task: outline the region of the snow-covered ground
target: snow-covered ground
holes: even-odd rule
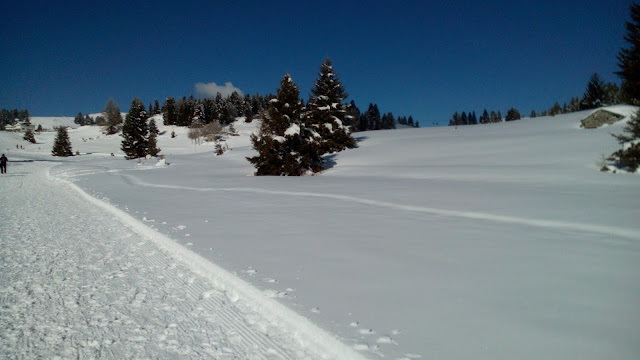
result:
[[[141,356],[183,356],[295,358],[320,356],[352,358],[359,354],[369,358],[524,359],[629,359],[640,353],[640,205],[640,179],[637,174],[599,172],[599,160],[618,148],[610,133],[621,133],[622,123],[592,130],[580,129],[579,122],[591,112],[578,113],[496,124],[356,133],[360,147],[329,157],[333,167],[317,176],[295,178],[250,176],[253,170],[244,157],[254,155],[247,137],[258,124],[235,123],[241,136],[228,138],[230,152],[214,157],[212,143],[196,146],[188,140],[185,129],[175,129],[178,137],[170,138],[172,128],[160,126],[159,144],[167,163],[125,161],[119,148],[120,137],[102,135],[94,126],[70,130],[73,148],[84,155],[63,159],[49,156],[54,133],[37,134],[38,144],[25,144],[18,134],[0,133],[0,147],[11,160],[35,159],[40,161],[9,164],[9,175],[1,178],[3,270],[0,321],[13,328],[44,334],[34,343],[12,332],[0,339],[9,354],[36,354],[51,328],[24,330],[21,324],[47,323],[59,336],[52,354],[103,354]],[[237,321],[259,334],[249,336],[214,320],[210,329],[203,319],[216,316],[220,302],[198,307],[204,293],[230,306],[239,305]],[[89,325],[113,313],[123,313],[143,329],[117,323],[109,331]],[[67,301],[44,301],[47,295],[64,299],[70,292],[80,297],[73,310],[65,306]],[[259,353],[249,339],[267,333],[272,342]],[[180,334],[158,340],[167,321],[176,325]],[[169,306],[177,318],[159,321],[155,311]],[[188,322],[198,334],[211,333],[214,341],[188,334],[180,322]],[[63,330],[75,323],[78,313],[88,317],[88,326],[77,325],[76,332]],[[170,287],[188,299],[179,302],[163,297]],[[634,108],[619,105],[610,109],[628,116]],[[237,344],[223,335],[228,331],[241,333]],[[56,198],[67,199],[53,207],[46,206]],[[72,200],[73,191],[89,194]],[[124,338],[142,341],[134,347]],[[125,268],[123,277],[115,277],[119,268]],[[41,313],[69,313],[68,317]],[[310,346],[308,338],[320,338]],[[96,307],[100,316],[91,317]]]

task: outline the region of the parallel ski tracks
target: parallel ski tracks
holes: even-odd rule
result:
[[[175,358],[262,359],[298,359],[315,357],[290,336],[274,328],[265,329],[251,322],[252,318],[260,319],[261,315],[238,302],[159,248],[153,242],[129,228],[112,215],[81,200],[71,198],[69,191],[54,185],[45,187],[37,178],[45,175],[31,173],[24,180],[24,188],[18,192],[0,192],[2,223],[0,245],[0,326],[5,329],[0,336],[0,357],[14,358],[57,357],[128,358],[132,357]],[[43,171],[34,165],[33,171]],[[24,179],[8,180],[15,183]]]

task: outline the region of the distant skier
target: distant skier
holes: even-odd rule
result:
[[[0,173],[5,174],[3,173],[7,173],[7,164],[8,160],[4,153],[0,158]]]

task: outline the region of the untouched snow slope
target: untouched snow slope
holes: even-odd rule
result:
[[[640,354],[640,227],[638,223],[640,180],[637,174],[599,172],[599,160],[618,148],[610,133],[621,133],[623,122],[594,130],[579,129],[580,120],[592,112],[586,112],[486,125],[356,133],[360,147],[327,157],[333,166],[318,176],[296,178],[254,177],[245,157],[254,155],[247,136],[258,124],[235,124],[242,136],[227,139],[232,150],[221,156],[213,156],[213,145],[193,146],[183,133],[171,140],[171,128],[161,127],[160,145],[167,163],[124,161],[118,149],[120,138],[89,136],[96,128],[70,130],[73,147],[86,155],[62,160],[51,168],[52,176],[69,180],[101,201],[109,203],[177,243],[242,278],[268,296],[316,323],[368,358],[525,359],[553,358],[572,359],[628,359]],[[43,134],[38,143],[18,152],[10,147],[12,139],[0,137],[10,157],[47,158],[52,139]],[[609,109],[629,116],[633,107],[619,106]]]

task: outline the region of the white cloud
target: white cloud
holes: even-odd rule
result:
[[[214,82],[208,83],[204,83],[200,82],[195,84],[195,88],[197,93],[210,97],[215,97],[219,91],[223,98],[230,96],[235,90],[239,95],[244,96],[243,92],[238,88],[234,86],[231,82],[226,82],[224,86],[218,85]]]

